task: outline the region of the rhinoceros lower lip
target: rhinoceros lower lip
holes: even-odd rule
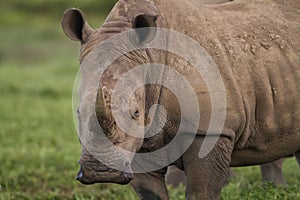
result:
[[[97,171],[86,169],[85,168],[81,166],[79,172],[77,173],[76,180],[80,181],[83,184],[88,185],[98,183],[111,183],[124,184],[128,184],[133,178],[133,174],[129,172],[122,172],[115,170],[113,170],[111,169],[105,172],[99,171],[97,169]]]

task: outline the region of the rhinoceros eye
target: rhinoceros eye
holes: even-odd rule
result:
[[[139,119],[140,115],[139,111],[137,110],[133,113],[132,118],[132,119],[137,120]]]

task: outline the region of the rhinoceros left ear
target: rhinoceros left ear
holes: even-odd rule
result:
[[[83,43],[85,43],[89,37],[94,31],[95,30],[91,28],[86,21],[83,14],[80,10],[76,9],[69,9],[65,11],[62,21],[62,27],[66,35],[71,39],[76,41],[80,41]]]
[[[156,30],[157,24],[156,25],[157,16],[153,16],[145,14],[140,14],[135,17],[133,21],[133,27],[135,30],[138,40],[137,42],[142,43],[147,43],[154,39],[154,38],[156,34]]]

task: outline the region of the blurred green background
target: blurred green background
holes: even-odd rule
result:
[[[60,22],[65,8],[77,7],[84,11],[91,26],[95,28],[100,27],[105,17],[116,1],[112,0],[50,0],[46,1],[38,0],[12,0],[6,1],[0,0],[0,36],[1,40],[0,47],[0,200],[19,199],[82,199],[127,200],[136,199],[135,195],[129,186],[123,186],[104,184],[100,184],[89,186],[84,186],[74,180],[78,167],[77,161],[80,156],[81,151],[73,121],[72,110],[72,89],[75,77],[79,67],[78,56],[80,45],[67,39],[61,29]],[[300,181],[299,169],[294,159],[287,159],[284,165],[284,172],[289,185],[285,187],[275,188],[270,184],[260,182],[259,167],[236,168],[236,177],[223,191],[221,199],[300,199],[299,189]],[[185,199],[184,187],[178,189],[170,188],[172,200]]]

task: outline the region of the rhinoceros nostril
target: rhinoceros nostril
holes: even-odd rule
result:
[[[123,172],[123,174],[126,179],[131,179],[129,180],[133,179],[133,174],[129,172]]]
[[[130,163],[128,162],[125,163],[126,169],[127,170],[123,172],[123,176],[127,179],[131,179],[129,180],[133,179],[133,174],[130,167]]]
[[[76,180],[80,181],[83,177],[82,167],[80,167],[80,169],[78,173],[77,172]]]

